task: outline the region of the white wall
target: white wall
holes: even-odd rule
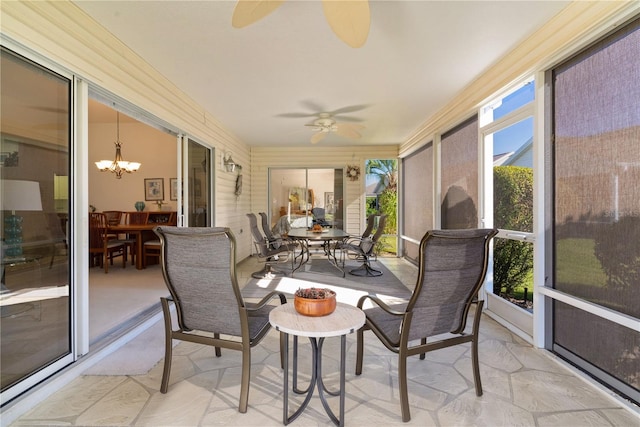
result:
[[[97,123],[89,125],[89,202],[99,211],[110,210],[135,211],[134,205],[136,201],[142,201],[146,203],[145,211],[158,211],[157,205],[151,201],[145,201],[144,178],[163,178],[165,202],[161,209],[175,211],[177,206],[175,201],[170,201],[169,183],[171,178],[177,178],[176,161],[176,138],[139,122],[132,123],[128,122],[123,123],[121,113],[120,136],[123,160],[139,162],[143,164],[137,172],[129,174],[125,173],[120,179],[116,179],[115,174],[108,172],[100,172],[92,162],[100,160],[113,160],[115,153],[114,142],[116,138],[116,124]]]

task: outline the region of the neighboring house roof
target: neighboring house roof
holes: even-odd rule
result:
[[[505,153],[494,155],[493,158],[493,166],[500,166],[510,158],[514,153],[515,152],[507,152],[509,153]]]
[[[380,181],[378,176],[377,175],[372,178],[367,178],[368,182],[366,186],[365,191],[366,196],[376,196],[383,192],[385,188],[381,182]],[[374,183],[374,178],[375,178],[375,182]]]
[[[494,156],[493,163],[494,166],[514,166],[533,167],[533,155],[532,146],[533,138],[530,138],[514,152],[499,154]]]

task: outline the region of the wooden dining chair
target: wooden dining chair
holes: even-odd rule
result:
[[[96,260],[104,267],[105,273],[108,273],[109,264],[113,264],[113,258],[117,256],[122,256],[122,267],[126,268],[127,253],[125,244],[114,239],[108,238],[108,228],[106,214],[93,212],[89,214],[89,245],[90,265],[93,266]]]
[[[161,255],[161,247],[160,240],[155,239],[151,240],[143,242],[143,267],[146,268],[149,263],[149,259],[158,260],[159,263]]]
[[[161,248],[160,239],[152,239],[144,242],[143,245],[143,264],[146,269],[147,263],[149,258],[160,261]],[[158,224],[161,225],[176,226],[177,222],[177,212],[172,212],[168,215],[166,223]]]
[[[121,224],[122,218],[122,211],[108,210],[110,211],[104,211],[102,212],[105,216],[108,226]],[[118,235],[114,233],[108,233],[107,236],[111,239],[118,239]]]

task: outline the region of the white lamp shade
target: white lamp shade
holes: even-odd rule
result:
[[[11,180],[2,180],[2,210],[11,211],[42,211],[42,205],[40,191],[40,183],[35,181]]]

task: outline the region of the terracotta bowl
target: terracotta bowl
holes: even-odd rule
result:
[[[336,309],[336,296],[334,292],[331,297],[322,299],[313,299],[294,296],[294,306],[297,312],[306,316],[317,317],[329,315]]]

